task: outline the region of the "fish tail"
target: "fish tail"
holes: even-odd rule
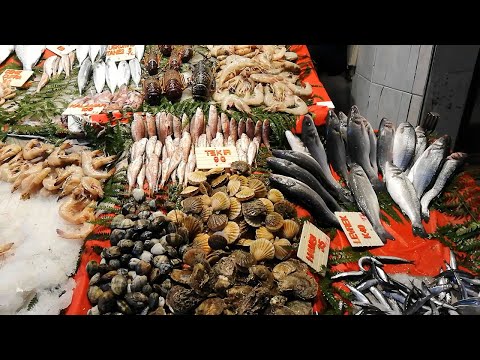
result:
[[[422,217],[428,224],[430,216],[429,210],[427,207],[426,209],[422,209]]]
[[[412,225],[413,234],[420,237],[425,238],[428,236],[428,235],[422,225]]]
[[[375,231],[385,245],[388,239],[393,240],[395,240],[394,236],[391,235],[384,227],[380,225],[375,228]]]

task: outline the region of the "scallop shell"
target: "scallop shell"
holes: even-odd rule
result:
[[[265,198],[261,198],[259,199],[265,206],[267,211],[267,215],[269,213],[272,213],[274,210],[274,205],[269,199]]]
[[[240,189],[241,185],[241,182],[238,180],[230,180],[227,186],[227,190],[230,196],[234,196]]]
[[[282,230],[282,234],[285,238],[290,240],[294,238],[298,233],[300,229],[300,227],[298,223],[293,220],[289,219],[285,220],[284,219],[284,224]]]
[[[238,238],[240,234],[240,229],[238,224],[234,222],[230,221],[229,221],[223,230],[223,231],[227,237],[228,244],[231,244],[235,242]]]
[[[217,232],[221,230],[226,226],[228,222],[228,218],[227,215],[223,214],[212,214],[208,219],[207,224],[209,228],[213,231],[217,231]]]
[[[239,176],[238,176],[237,180],[239,180],[240,181],[242,186],[248,186],[248,180],[245,176],[241,175]]]
[[[227,189],[226,186],[222,186],[212,189],[211,195],[215,195],[214,194],[219,192],[226,193],[227,193]]]
[[[292,246],[289,240],[285,239],[278,239],[273,242],[273,243],[275,250],[275,257],[279,260],[283,260],[287,259],[290,255],[292,251]]]
[[[239,176],[238,174],[234,174],[230,176],[230,181],[232,181],[239,180]]]
[[[212,194],[212,188],[210,184],[206,181],[205,181],[200,184],[199,185],[199,190],[201,194],[209,196]]]
[[[228,243],[227,237],[226,237],[224,232],[218,231],[220,232],[216,232],[209,237],[208,243],[211,248],[215,250],[217,250],[222,249],[226,247]]]
[[[207,178],[204,172],[202,171],[194,171],[188,175],[188,181],[193,185],[198,185],[207,180]]]
[[[167,214],[166,218],[173,222],[179,223],[182,222],[185,216],[185,214],[183,211],[179,210],[172,210]]]
[[[242,203],[242,212],[244,216],[253,217],[261,215],[266,215],[267,212],[265,207],[261,201],[257,199],[254,199],[254,200]]]
[[[211,203],[213,211],[220,211],[225,210],[230,208],[230,199],[226,193],[220,192],[216,192],[211,198]]]
[[[235,197],[240,201],[247,201],[255,197],[255,193],[253,189],[250,188],[245,186],[241,186],[240,191],[236,193]]]
[[[220,167],[215,167],[217,168],[213,168],[207,171],[206,174],[207,177],[213,175],[218,175],[223,173],[224,171],[224,169]]]
[[[263,221],[264,221],[265,217],[264,215],[261,215],[252,217],[246,216],[244,216],[244,220],[245,220],[247,224],[253,227],[257,228],[261,226]]]
[[[210,217],[213,213],[212,207],[208,206],[204,206],[204,207],[200,215],[201,218],[203,222],[207,222]]]
[[[255,197],[260,198],[265,198],[263,197],[267,196],[267,189],[264,183],[261,181],[257,179],[250,179],[247,186],[254,190],[255,194]]]
[[[268,240],[272,240],[274,239],[274,235],[265,227],[261,226],[263,227],[259,227],[256,231],[256,237],[257,239],[262,238],[264,238]]]
[[[214,189],[215,188],[219,186],[223,185],[227,182],[229,178],[229,174],[224,174],[217,177],[211,181],[211,185]]]
[[[242,209],[241,204],[236,198],[232,197],[231,199],[230,197],[230,207],[228,213],[228,218],[229,220],[233,220],[237,218],[241,213]]]
[[[282,200],[274,204],[274,211],[282,215],[285,219],[296,218],[297,216],[297,212],[296,208],[294,204],[286,200]]]
[[[201,249],[207,254],[209,254],[212,250],[209,245],[208,242],[210,236],[208,234],[204,233],[199,233],[194,239],[192,244],[193,246]]]
[[[243,234],[245,234],[249,229],[248,223],[243,219],[244,220],[242,220],[238,222],[240,230],[240,233],[243,238]]]
[[[247,174],[250,172],[251,168],[249,164],[247,162],[243,161],[236,161],[231,163],[231,170],[236,173],[243,174]]]
[[[178,269],[173,269],[171,273],[170,272],[170,277],[175,281],[182,284],[187,285],[189,284],[191,273],[192,275],[192,270],[188,269],[182,269],[184,270]]]
[[[232,252],[231,256],[232,256],[234,260],[236,265],[242,269],[246,269],[248,273],[248,268],[256,263],[255,259],[251,253],[240,250],[236,250]]]
[[[188,215],[183,220],[183,225],[188,231],[188,232],[190,239],[193,239],[195,236],[203,231],[203,224],[200,220],[195,217]]]
[[[275,254],[275,250],[274,246],[269,240],[265,239],[256,239],[250,246],[250,253],[252,254],[256,261],[260,261],[268,259],[273,259]]]
[[[246,246],[244,247],[249,246],[256,240],[242,238],[237,241],[237,245]]]
[[[198,196],[200,197],[204,206],[210,206],[211,204],[211,200],[210,196],[206,195],[202,195]]]
[[[269,214],[268,214],[265,219],[265,224],[266,228],[270,231],[275,232],[279,230],[283,227],[284,221],[283,217],[279,213],[273,212]]]
[[[279,190],[275,189],[271,189],[268,193],[268,199],[274,203],[274,204],[278,202],[279,201],[284,200],[284,196],[283,195]]]
[[[196,186],[188,186],[184,188],[180,194],[184,197],[188,197],[196,195],[198,192],[198,187]]]
[[[182,201],[183,211],[186,213],[193,213],[197,214],[201,212],[203,208],[204,205],[200,196],[193,196],[187,198]]]

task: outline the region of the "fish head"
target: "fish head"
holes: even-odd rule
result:
[[[311,116],[309,115],[305,115],[303,120],[302,123],[302,136],[312,137],[316,137],[318,134],[315,125]]]
[[[268,157],[266,161],[267,161],[268,166],[272,168],[276,168],[280,166],[283,166],[288,167],[292,165],[292,162],[288,161],[288,160],[275,157]]]
[[[468,156],[468,154],[466,153],[460,152],[456,152],[454,153],[453,153],[447,157],[447,160],[455,160],[460,162],[464,162]]]
[[[399,176],[403,173],[401,169],[394,165],[391,161],[387,161],[385,166],[385,170],[386,178],[389,178],[395,176]]]
[[[281,188],[289,188],[295,186],[296,182],[291,178],[286,176],[275,174],[271,174],[269,177],[270,181],[275,184]]]
[[[421,126],[417,126],[415,129],[415,134],[416,132],[417,139],[419,138],[423,138],[427,137],[425,135],[424,129]]]
[[[329,127],[338,131],[339,131],[340,127],[340,121],[339,119],[333,110],[329,110],[328,115],[326,120],[327,124],[327,127]]]
[[[353,105],[350,110],[348,117],[350,119],[354,117],[354,115],[358,114],[359,116],[359,110],[357,106],[355,105]]]
[[[350,167],[350,173],[353,177],[353,175],[362,177],[366,177],[366,174],[362,167],[358,164],[357,163],[353,163]]]
[[[272,149],[272,155],[276,157],[282,157],[289,153],[289,151],[288,150]]]
[[[451,137],[448,135],[443,135],[434,142],[433,147],[435,147],[439,149],[442,148],[450,148],[451,141]]]
[[[411,130],[414,131],[413,126],[408,122],[403,122],[399,124],[396,131],[401,132],[399,133],[403,134],[403,132]]]

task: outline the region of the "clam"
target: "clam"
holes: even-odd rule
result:
[[[256,261],[268,260],[273,259],[275,254],[275,250],[273,245],[269,240],[265,239],[256,239],[250,246],[250,253],[252,254]]]
[[[161,274],[159,268],[156,267],[152,269],[148,277],[150,283],[152,283],[152,284],[156,282],[160,279]]]
[[[231,244],[235,242],[238,238],[240,234],[240,229],[238,224],[234,222],[231,221],[230,220],[224,228],[223,231],[227,238],[228,244]]]
[[[203,222],[207,222],[209,218],[213,213],[213,210],[211,206],[204,206],[201,212],[200,217],[201,218]]]
[[[231,169],[233,173],[237,173],[242,175],[244,174],[249,175],[251,168],[249,164],[247,162],[243,161],[235,161],[231,163]]]
[[[268,193],[268,199],[274,204],[278,202],[279,201],[284,200],[284,197],[282,193],[277,189],[271,189]]]
[[[189,238],[192,239],[198,234],[202,232],[203,230],[203,223],[198,219],[190,215],[185,217],[183,221],[183,225],[188,231]]]
[[[228,241],[224,233],[222,232],[216,232],[210,236],[208,240],[208,244],[212,249],[216,250],[218,249],[222,249],[226,247],[228,243]]]
[[[227,182],[229,178],[229,174],[223,174],[215,178],[210,182],[212,187],[215,188],[216,188],[219,186],[223,185]]]
[[[196,294],[193,290],[185,288],[178,285],[174,285],[169,291],[166,298],[166,304],[169,308],[174,314],[183,314],[187,313],[195,308],[203,299],[202,297]]]
[[[153,265],[158,268],[165,264],[170,264],[170,262],[169,258],[165,255],[158,255],[153,258]]]
[[[166,235],[160,239],[160,243],[162,240],[163,239],[165,239],[167,243],[171,246],[176,247],[181,246],[184,242],[185,244],[186,240],[184,237],[177,233],[171,233]]]
[[[198,185],[207,180],[207,178],[205,172],[201,171],[194,171],[188,175],[188,182],[193,185]]]
[[[186,213],[192,213],[197,214],[201,212],[204,204],[202,198],[199,196],[195,196],[184,199],[182,202],[183,210]]]
[[[256,229],[256,237],[257,239],[262,238],[269,240],[273,240],[274,239],[274,235],[265,227],[264,228],[263,226]]]
[[[205,181],[199,184],[199,190],[202,195],[206,195],[208,196],[212,195],[212,188],[210,184],[206,181]]]
[[[142,275],[148,275],[152,268],[152,265],[149,263],[142,260],[140,260],[137,264],[135,269],[137,274]]]
[[[134,256],[138,257],[142,254],[144,247],[143,242],[139,240],[134,243],[134,246],[131,252]]]
[[[300,228],[299,224],[295,221],[290,219],[285,219],[284,222],[282,230],[282,236],[290,240],[292,240],[298,233],[300,229]]]
[[[88,299],[92,305],[94,305],[98,303],[99,298],[103,295],[103,291],[97,286],[90,286],[88,290],[87,295]]]
[[[87,264],[86,266],[86,270],[87,274],[91,277],[97,273],[98,271],[98,262],[94,260],[90,260]]]
[[[129,315],[133,314],[133,312],[127,302],[121,299],[117,299],[116,301],[116,305],[118,309],[122,314]]]
[[[125,237],[125,230],[119,229],[113,229],[110,234],[110,242],[112,246],[117,245],[119,241]]]
[[[296,315],[313,315],[313,312],[312,305],[308,302],[298,300],[294,300],[287,303],[286,304],[287,307],[291,309],[294,313]]]
[[[188,285],[190,281],[190,277],[192,273],[192,270],[184,269],[183,270],[177,269],[173,269],[170,275],[171,278],[178,283],[186,285]]]
[[[263,203],[263,202],[257,199],[253,199],[255,200],[247,201],[243,202],[241,206],[242,208],[242,212],[244,216],[253,217],[261,215],[265,215],[267,213],[266,208]]]
[[[148,297],[142,293],[140,292],[130,292],[132,293],[127,293],[125,296],[125,300],[128,304],[131,307],[135,310],[138,311],[142,310],[147,306],[148,302]]]
[[[274,204],[274,211],[282,215],[285,219],[296,218],[297,216],[297,212],[296,208],[294,204],[286,200],[281,200]]]
[[[198,193],[199,189],[197,186],[187,186],[181,191],[180,195],[181,195],[186,198],[196,195]]]
[[[230,205],[230,199],[228,195],[226,193],[222,192],[216,192],[211,198],[211,204],[213,211],[220,211],[229,209]]]
[[[141,292],[142,288],[148,283],[148,279],[147,276],[143,275],[139,275],[135,277],[131,283],[131,291],[136,292]]]
[[[306,300],[313,299],[316,295],[318,291],[318,285],[313,277],[305,273],[301,272],[295,272],[295,273],[288,275],[278,282],[278,290],[282,293],[292,292],[295,297]]]
[[[263,197],[267,196],[267,189],[265,185],[262,181],[252,178],[254,179],[249,179],[248,183],[248,187],[249,187],[254,190],[255,194],[255,197],[260,198],[265,198]]]
[[[196,308],[195,313],[197,315],[218,315],[222,314],[226,306],[224,300],[220,298],[216,297],[214,298],[209,298],[205,300]]]
[[[158,307],[159,303],[159,294],[155,292],[152,292],[148,297],[148,305],[151,310],[155,309]]]
[[[121,263],[119,259],[112,259],[108,261],[108,264],[111,269],[115,270],[121,267]]]
[[[235,197],[241,202],[250,200],[255,197],[255,193],[254,190],[246,186],[241,186],[239,191],[235,194]]]
[[[292,251],[292,246],[289,240],[285,239],[278,239],[273,242],[273,243],[275,250],[275,257],[279,260],[283,260],[287,259],[290,255]]]
[[[150,252],[153,256],[162,255],[166,252],[165,248],[162,244],[158,243],[154,244],[150,251]]]
[[[113,309],[115,305],[115,296],[111,290],[110,290],[103,293],[98,300],[98,309],[99,309],[101,313],[106,313],[113,310]]]
[[[110,282],[113,278],[115,276],[118,274],[116,270],[113,270],[106,273],[100,277],[100,283],[105,283]]]
[[[228,211],[228,218],[229,220],[233,220],[237,218],[241,213],[242,208],[241,205],[241,204],[236,198],[232,197],[231,199],[230,197],[230,207]]]
[[[227,225],[228,219],[227,215],[223,214],[212,214],[209,218],[207,222],[207,226],[213,231],[219,231],[221,230]]]
[[[260,198],[259,200],[263,203],[266,209],[267,213],[270,213],[274,211],[274,205],[269,199],[265,198]]]
[[[119,241],[118,245],[123,253],[130,253],[133,248],[135,244],[132,240],[128,239],[123,239]]]
[[[211,251],[212,250],[208,244],[209,235],[205,233],[200,233],[194,238],[193,243],[192,242],[193,247],[197,247],[204,251],[206,253],[204,254],[209,254]]]
[[[196,264],[196,263],[205,261],[206,257],[206,253],[201,249],[196,247],[193,247],[185,252],[183,256],[183,262],[188,265],[192,267]]]
[[[230,196],[234,196],[240,189],[241,185],[241,182],[238,180],[230,180],[227,185],[227,191]]]
[[[119,296],[124,295],[127,289],[127,280],[125,276],[119,275],[117,275],[112,278],[111,285],[111,289],[114,294]]]
[[[172,210],[166,215],[167,219],[175,223],[180,223],[182,222],[184,217],[185,217],[185,213],[183,211],[179,210]]]
[[[278,213],[274,212],[269,214],[268,214],[265,219],[265,226],[269,231],[274,232],[280,230],[283,226],[284,221],[283,216]]]

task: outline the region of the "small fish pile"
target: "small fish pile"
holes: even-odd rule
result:
[[[254,45],[216,46],[208,45],[211,55],[217,58],[220,69],[216,75],[216,90],[213,95],[213,99],[220,104],[224,111],[233,106],[240,111],[251,114],[251,106],[257,106],[264,105],[266,111],[275,112],[283,112],[295,115],[305,115],[308,111],[308,107],[303,99],[312,96],[312,86],[308,82],[303,86],[299,81],[300,66],[293,62],[297,57],[296,53],[287,51],[286,46],[266,45]]]
[[[75,50],[69,53],[61,56],[53,55],[46,59],[43,65],[43,72],[39,82],[36,89],[36,92],[39,92],[49,81],[52,77],[57,77],[64,73],[65,73],[65,78],[68,78],[73,68],[75,57]]]
[[[347,279],[354,282],[346,285],[355,299],[351,302],[354,306],[355,315],[450,315],[480,315],[480,279],[466,272],[457,269],[455,256],[451,250],[450,255],[450,264],[446,263],[446,270],[440,269],[440,273],[430,281],[421,281],[419,286],[414,284],[419,280],[410,277],[410,284],[396,280],[382,269],[385,264],[412,264],[409,260],[389,256],[363,257],[358,260],[360,270],[335,274],[331,279],[337,281]],[[366,264],[370,265],[369,269],[364,268]]]
[[[2,82],[0,82],[0,105],[3,105],[6,101],[7,100],[14,98],[16,95],[16,90],[8,85],[7,85]]]
[[[196,168],[195,146],[205,147],[212,146],[235,146],[240,160],[252,165],[262,143],[269,147],[269,136],[271,131],[269,121],[258,121],[255,125],[251,119],[240,120],[238,124],[234,118],[229,119],[225,113],[218,114],[215,105],[211,105],[207,121],[202,111],[199,107],[189,123],[185,113],[181,120],[173,114],[162,112],[155,115],[148,113],[134,113],[134,117],[131,127],[132,136],[135,142],[132,146],[130,153],[130,163],[127,174],[130,192],[136,187],[143,188],[144,180],[147,180],[151,194],[166,184],[170,178],[173,183],[177,183],[187,186],[188,177]]]
[[[58,195],[59,199],[68,196],[62,203],[59,209],[60,217],[68,223],[81,228],[68,232],[57,228],[57,234],[63,238],[78,239],[83,239],[93,230],[93,225],[86,222],[94,219],[94,208],[97,199],[103,196],[102,182],[111,177],[115,171],[115,167],[108,172],[100,169],[116,160],[116,156],[104,156],[101,151],[94,151],[68,152],[72,145],[66,141],[58,147],[32,139],[23,148],[18,145],[0,143],[0,180],[12,183],[12,191],[21,191],[21,200],[29,199],[33,194],[38,193],[43,196]]]

